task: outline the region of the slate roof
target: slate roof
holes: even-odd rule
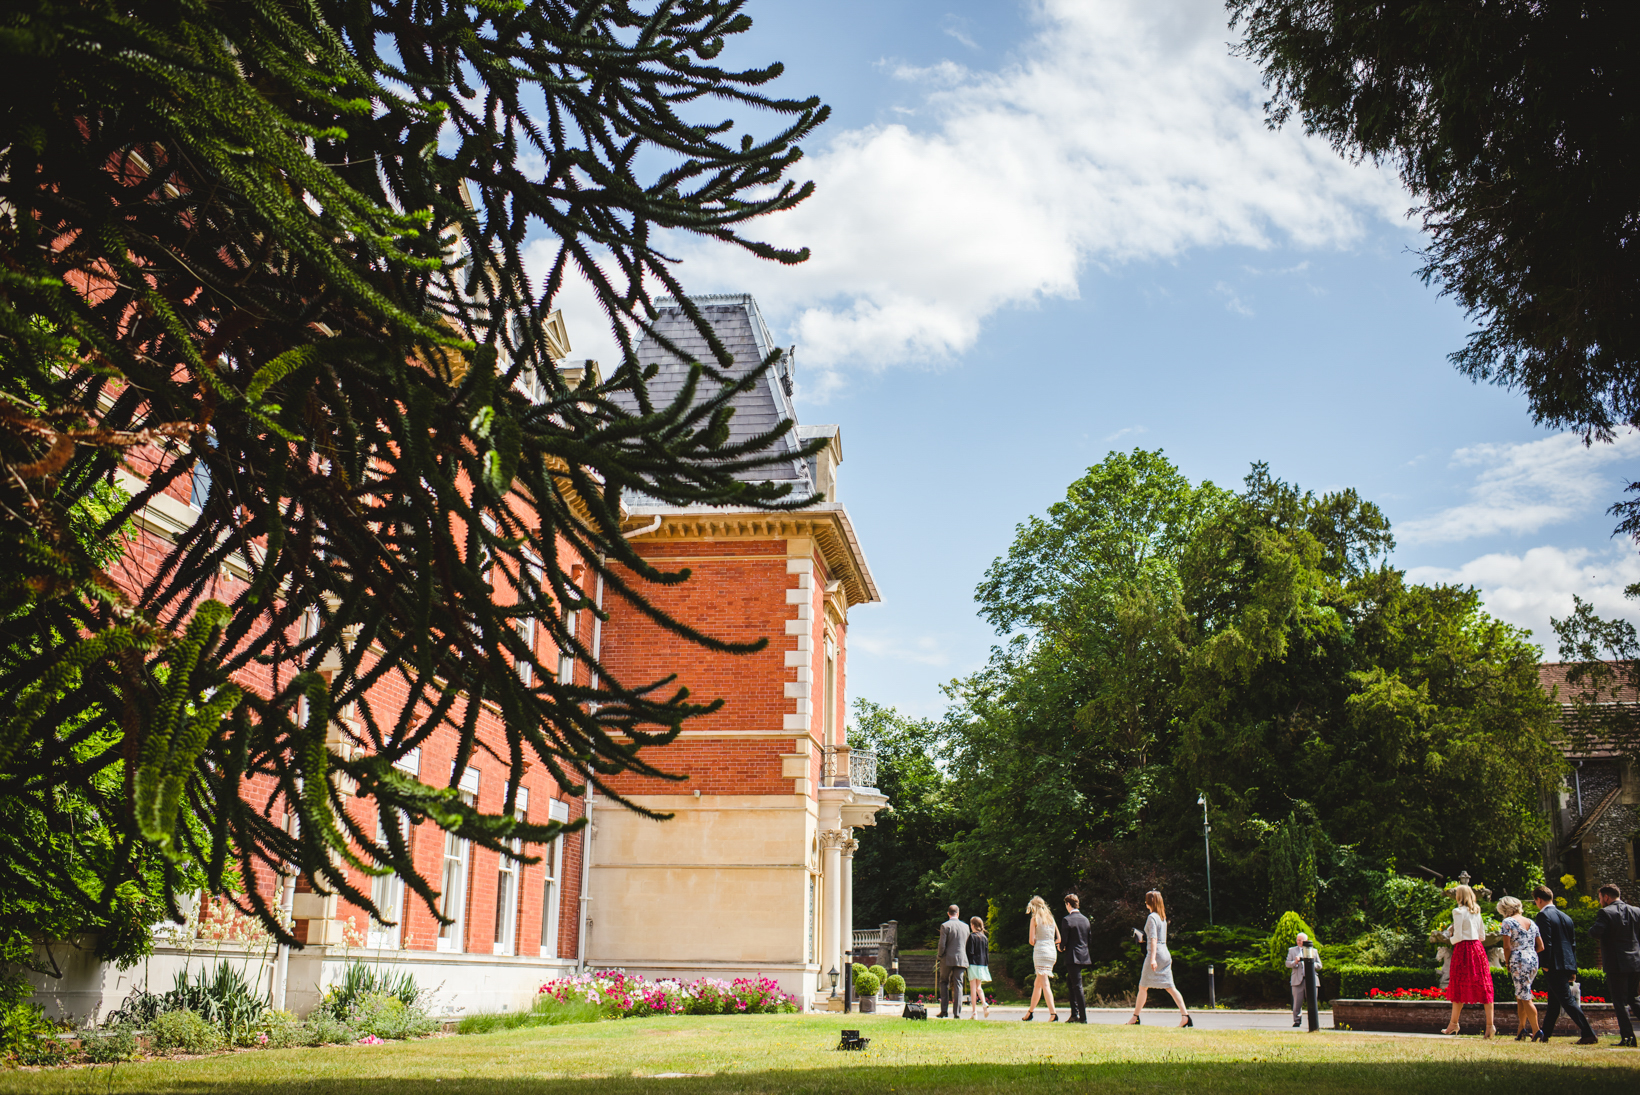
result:
[[[673,298],[663,297],[656,300],[659,316],[651,325],[686,356],[679,357],[647,333],[638,345],[638,360],[642,366],[659,365],[658,374],[649,382],[652,403],[663,406],[677,395],[686,380],[691,359],[716,366],[707,342]],[[738,377],[754,370],[776,347],[751,294],[719,294],[691,298],[735,360],[728,371]],[[731,441],[738,442],[767,432],[784,419],[796,422],[790,394],[794,365],[792,349],[781,350],[781,359],[754,388],[735,397],[736,412],[730,423]],[[813,481],[807,461],[797,457],[800,444],[796,430],[789,431],[782,442],[791,459],[739,474],[747,481],[789,482],[797,495],[811,493]]]

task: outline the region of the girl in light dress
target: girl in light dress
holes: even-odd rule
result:
[[[1167,946],[1167,918],[1164,901],[1159,891],[1152,890],[1144,896],[1149,911],[1144,928],[1146,952],[1142,961],[1141,974],[1134,1011],[1126,1025],[1136,1025],[1141,1023],[1140,1013],[1145,1004],[1149,988],[1161,988],[1168,992],[1178,1007],[1181,1019],[1179,1027],[1193,1027],[1193,1021],[1173,980],[1170,951]]]
[[[974,1020],[981,1018],[980,1010],[983,1006],[985,1019],[989,1014],[989,1004],[984,994],[983,985],[992,980],[988,967],[988,940],[983,919],[975,915],[970,921],[971,933],[965,948],[969,963],[968,973],[971,995],[971,1007],[970,1018]]]
[[[1030,1007],[1023,1021],[1032,1021],[1035,1008],[1039,999],[1045,999],[1053,1023],[1058,1020],[1049,982],[1055,964],[1060,943],[1058,927],[1051,911],[1041,896],[1033,896],[1028,905],[1029,923],[1029,941],[1033,947],[1033,960],[1035,979]]]
[[[1540,962],[1538,955],[1543,946],[1539,930],[1534,922],[1522,913],[1523,905],[1518,898],[1506,896],[1497,902],[1496,909],[1502,919],[1501,930],[1505,937],[1504,947],[1515,996],[1517,1012],[1517,1041],[1535,1039],[1539,1031],[1539,1017],[1532,995],[1532,983],[1538,971]]]

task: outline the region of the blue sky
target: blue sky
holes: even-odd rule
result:
[[[1066,485],[1113,448],[1161,448],[1192,478],[1236,485],[1255,459],[1309,490],[1353,487],[1385,508],[1401,541],[1393,560],[1415,579],[1478,585],[1495,615],[1525,627],[1556,656],[1547,618],[1569,609],[1574,591],[1609,613],[1636,617],[1620,590],[1640,578],[1640,555],[1612,537],[1605,509],[1634,475],[1640,438],[1587,449],[1575,438],[1534,427],[1519,395],[1462,379],[1445,359],[1471,328],[1457,308],[1414,277],[1420,238],[1392,174],[1350,163],[1296,131],[1268,132],[1256,72],[1228,54],[1224,12],[1213,0],[954,3],[751,2],[755,27],[734,46],[737,61],[785,61],[784,94],[819,94],[835,111],[797,171],[819,185],[808,205],[758,227],[765,238],[815,249],[806,267],[778,270],[709,245],[679,241],[683,281],[695,292],[752,291],[782,344],[796,343],[801,420],[842,426],[842,492],[885,599],[851,613],[849,692],[921,717],[944,710],[940,684],[982,666],[994,637],[974,613],[973,588],[1022,520],[1062,496]],[[566,299],[577,354],[600,355],[592,315]]]

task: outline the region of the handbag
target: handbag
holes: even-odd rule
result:
[[[904,1019],[925,1021],[929,1018],[925,1004],[914,1002],[908,1002],[905,1006],[902,1015]]]

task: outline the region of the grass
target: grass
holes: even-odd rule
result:
[[[1051,1093],[1132,1092],[1137,1088],[1259,1093],[1344,1092],[1449,1095],[1453,1090],[1528,1089],[1535,1095],[1628,1086],[1640,1078],[1640,1053],[1572,1046],[1388,1037],[1343,1033],[1291,1034],[1006,1023],[918,1023],[882,1016],[730,1016],[663,1018],[529,1028],[377,1046],[254,1051],[200,1059],[0,1074],[0,1092],[116,1092],[273,1095],[294,1090],[309,1095],[366,1091],[386,1081],[395,1095],[636,1095],[661,1089],[683,1095],[814,1093],[824,1095],[996,1092],[1006,1087]],[[845,1025],[858,1028],[873,1041],[864,1053],[835,1052],[839,1030]]]
[[[600,1012],[597,1006],[582,1001],[560,1002],[549,997],[538,997],[529,1010],[510,1013],[481,1013],[463,1017],[457,1025],[456,1032],[462,1035],[484,1034],[521,1028],[596,1022],[600,1020]]]

